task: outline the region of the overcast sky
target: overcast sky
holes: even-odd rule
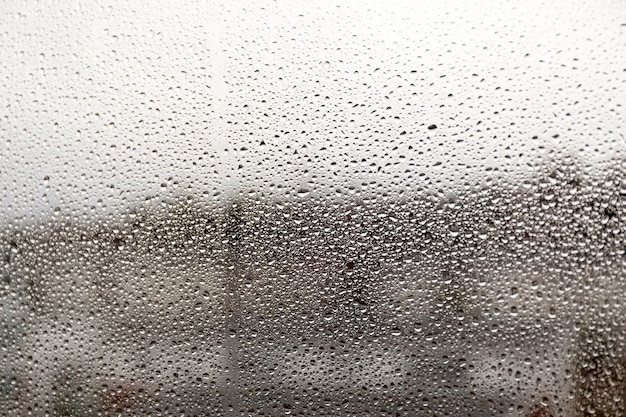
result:
[[[477,183],[492,175],[514,181],[532,173],[536,165],[559,154],[573,156],[588,170],[623,156],[626,43],[626,3],[619,1],[471,2],[324,2],[233,2],[211,4],[148,2],[138,8],[106,2],[67,3],[52,5],[0,2],[0,223],[17,217],[42,218],[57,209],[73,215],[90,212],[90,207],[123,208],[153,196],[187,193],[206,200],[219,201],[232,194],[286,196],[301,194],[340,195],[345,193],[405,195],[433,188],[451,190],[466,182]]]

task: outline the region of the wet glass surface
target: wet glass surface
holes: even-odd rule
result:
[[[151,2],[142,7],[100,2],[85,4],[1,4],[0,13],[0,414],[11,416],[594,416],[617,416],[626,413],[626,245],[626,169],[624,127],[626,8],[619,2],[528,2],[523,5],[489,1],[477,4],[458,2],[385,4],[381,2],[210,4]]]

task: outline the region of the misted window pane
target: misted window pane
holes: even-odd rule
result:
[[[70,3],[4,1],[0,8],[0,414],[8,416],[504,416],[539,417],[618,416],[626,414],[626,210],[626,141],[624,134],[626,83],[626,9],[620,1],[530,2],[175,2],[155,1],[137,5],[104,2]]]

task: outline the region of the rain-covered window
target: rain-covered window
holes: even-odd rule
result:
[[[345,1],[249,2],[0,2],[0,416],[394,416],[609,417],[626,415],[626,179],[626,8],[622,1],[460,1],[422,2]]]

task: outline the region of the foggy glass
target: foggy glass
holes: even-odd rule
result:
[[[626,247],[624,101],[626,94],[626,8],[621,1],[489,2],[146,2],[139,6],[114,2],[0,2],[0,414],[8,416],[618,416],[626,414]]]

